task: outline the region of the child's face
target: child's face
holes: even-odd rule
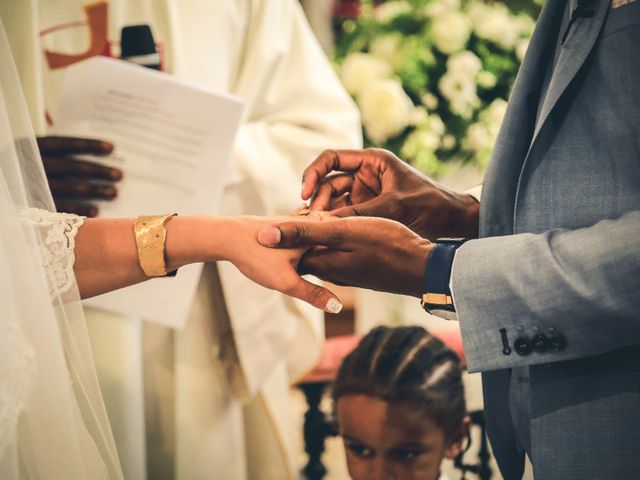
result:
[[[461,440],[456,442],[448,442],[443,431],[421,412],[404,403],[394,402],[390,403],[365,395],[345,395],[337,400],[337,410],[338,420],[345,447],[348,469],[353,480],[438,480],[442,458],[454,458],[460,450]]]

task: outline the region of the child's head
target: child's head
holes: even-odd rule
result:
[[[393,328],[381,326],[372,330],[344,360],[333,386],[333,400],[340,431],[344,441],[349,472],[353,479],[415,479],[434,480],[438,479],[442,458],[455,458],[461,450],[468,428],[459,357],[439,340],[420,327],[405,327]]]

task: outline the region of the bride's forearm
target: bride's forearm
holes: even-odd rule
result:
[[[341,310],[341,304],[335,295],[327,289],[301,278],[296,270],[298,263],[306,248],[288,249],[275,249],[262,246],[257,240],[260,229],[287,218],[231,217],[202,216],[174,216],[166,225],[165,260],[167,272],[188,264],[198,262],[230,261],[247,277],[258,284],[303,300],[325,311],[336,313]],[[76,239],[74,268],[81,297],[87,298],[138,283],[148,279],[139,265],[138,253],[133,229],[134,219],[87,219],[79,230]],[[319,221],[307,217],[306,221]]]
[[[76,237],[75,260],[74,269],[81,297],[86,298],[138,283],[148,279],[140,267],[133,228],[134,219],[86,219]],[[166,225],[167,233],[165,247],[166,270],[171,271],[191,263],[223,260],[229,257],[228,249],[233,247],[233,221],[224,217],[202,216],[175,216]]]

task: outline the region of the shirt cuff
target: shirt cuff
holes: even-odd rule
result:
[[[452,273],[449,282],[449,287],[454,307],[456,303],[455,296],[453,277]],[[457,312],[444,312],[448,315],[440,317],[449,320],[453,320],[458,321],[458,317]],[[451,273],[453,272],[457,255],[457,250],[453,257],[451,269]]]
[[[482,184],[465,191],[464,193],[470,195],[480,203],[481,199],[482,189]]]

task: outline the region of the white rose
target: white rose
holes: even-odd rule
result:
[[[440,136],[426,129],[419,129],[414,131],[408,136],[404,146],[405,153],[413,153],[413,155],[409,154],[410,157],[416,156],[419,151],[424,150],[435,151],[438,147],[440,143]]]
[[[457,11],[450,11],[433,19],[431,30],[431,34],[433,43],[442,53],[451,54],[462,50],[466,45],[471,33],[472,26],[470,20],[464,15]]]
[[[491,103],[480,115],[479,121],[473,124],[468,128],[466,137],[463,143],[464,148],[474,152],[476,161],[482,166],[486,165],[498,135],[507,107],[507,102],[499,97]]]
[[[381,22],[386,23],[391,21],[395,18],[402,14],[409,13],[412,9],[410,4],[407,1],[401,0],[399,1],[388,1],[380,5],[375,8],[374,13],[375,18]]]
[[[459,98],[456,98],[450,101],[449,105],[452,112],[457,115],[464,119],[468,120],[472,117],[475,110],[479,105],[481,103],[477,97],[472,101]]]
[[[434,17],[439,16],[449,11],[454,10],[460,10],[460,0],[433,0],[424,7],[424,14],[429,17]]]
[[[453,149],[456,145],[456,139],[454,135],[448,134],[444,136],[443,135],[441,142],[441,148],[445,151],[449,151]]]
[[[520,36],[519,27],[514,23],[509,22],[505,24],[505,28],[496,40],[496,43],[504,49],[511,52],[514,48]]]
[[[492,73],[488,71],[480,71],[476,76],[476,80],[479,86],[484,87],[482,88],[489,89],[495,87],[497,81],[497,77]]]
[[[433,133],[440,137],[444,134],[446,129],[445,125],[440,116],[436,114],[431,114],[433,115],[429,115],[427,122],[426,122],[428,130]]]
[[[421,101],[425,107],[429,110],[433,111],[434,110],[438,107],[439,101],[438,103],[438,98],[433,94],[429,92],[425,92],[421,97]]]
[[[478,24],[484,21],[484,20],[489,13],[490,7],[486,4],[480,1],[476,0],[472,0],[468,5],[466,10],[467,14],[471,21],[473,25],[474,30],[476,30]]]
[[[340,77],[347,91],[353,95],[357,95],[363,89],[372,81],[379,79],[388,78],[392,72],[391,66],[384,61],[371,55],[364,53],[352,53],[346,57],[341,66],[340,71]]]
[[[471,78],[459,75],[453,75],[448,72],[442,76],[438,84],[439,89],[445,98],[449,101],[449,105],[452,112],[464,118],[470,118],[474,110],[481,103],[477,95],[475,82]]]
[[[471,51],[463,51],[450,56],[447,60],[447,70],[454,75],[466,75],[473,77],[482,69],[482,61]]]
[[[491,136],[485,125],[479,123],[475,123],[470,125],[467,131],[467,135],[464,142],[466,148],[475,151],[481,151],[491,147]]]
[[[412,113],[411,112],[410,124],[414,126],[418,126],[426,124],[429,118],[428,112],[424,106],[419,106],[414,109]]]
[[[480,115],[480,119],[485,125],[494,138],[494,140],[498,133],[506,112],[507,106],[507,102],[501,98],[496,98]]]
[[[357,100],[361,113],[363,126],[370,140],[377,144],[381,144],[399,134],[409,125],[414,107],[411,99],[407,96],[399,82],[387,79],[374,81],[358,95]]]
[[[438,87],[443,96],[448,100],[452,100],[459,92],[464,87],[461,81],[460,77],[445,73],[440,79],[438,83]]]
[[[506,6],[502,4],[495,3],[490,6],[481,7],[475,4],[470,8],[470,17],[473,23],[473,29],[478,37],[484,39],[491,41],[506,50],[512,50],[515,46],[516,42],[520,36],[520,28],[518,24],[510,14]]]
[[[403,53],[401,48],[403,39],[402,35],[398,33],[390,33],[392,34],[381,35],[374,38],[370,44],[369,49],[370,54],[387,62],[394,68],[399,67],[403,61]]]
[[[425,149],[429,150],[434,151],[438,148],[441,140],[441,137],[433,132],[426,131],[421,136],[421,143]]]
[[[438,163],[437,159],[434,154],[441,142],[441,137],[425,129],[416,129],[407,136],[399,152],[402,158],[411,161],[414,165],[420,169],[424,169],[431,174],[435,173]]]
[[[489,160],[496,138],[496,132],[491,132],[484,123],[475,123],[470,126],[467,131],[467,135],[463,142],[463,148],[473,153],[474,160],[481,168],[485,168]]]
[[[528,14],[523,13],[516,15],[515,19],[520,35],[524,37],[530,37],[535,29],[535,22]]]
[[[525,56],[529,44],[529,40],[521,40],[516,47],[515,52],[516,50],[516,56],[520,62],[522,62]]]

